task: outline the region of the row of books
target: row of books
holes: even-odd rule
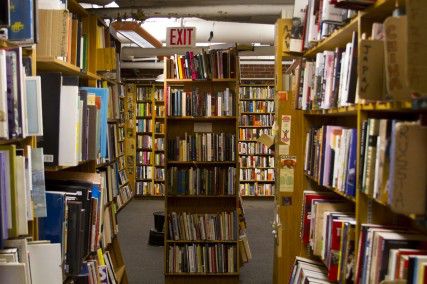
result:
[[[150,151],[138,151],[136,155],[136,163],[139,165],[143,164],[144,165],[151,165],[152,159],[152,152]]]
[[[202,214],[182,212],[182,213],[173,212],[169,213],[168,220],[168,231],[170,240],[181,241],[181,240],[190,241],[230,241],[237,240],[237,220],[236,211],[228,212],[223,211],[215,214],[207,214],[209,213]]]
[[[250,155],[269,154],[273,154],[273,152],[271,149],[264,145],[260,143],[240,142],[238,144],[239,155]]]
[[[137,132],[143,133],[144,132],[153,132],[153,121],[150,119],[137,119]]]
[[[241,183],[239,187],[240,192],[240,196],[274,196],[275,192],[275,185],[273,184],[265,183],[261,184],[251,183]]]
[[[291,37],[290,35],[289,50],[292,52],[299,52],[299,53],[313,45],[313,41],[315,42],[320,40],[331,34],[335,30],[344,24],[350,19],[357,15],[355,10],[363,9],[372,4],[377,0],[346,0],[328,1],[319,3],[312,0],[301,0],[294,7]]]
[[[240,260],[242,264],[249,262],[252,258],[252,253],[249,244],[248,238],[246,234],[246,233],[239,235],[239,242],[238,240],[239,250]]]
[[[274,181],[274,169],[240,169],[240,180],[241,182],[248,181]]]
[[[0,248],[2,248],[6,239],[28,234],[28,221],[41,217],[45,217],[47,213],[46,210],[45,187],[44,165],[43,161],[44,157],[42,148],[36,148],[26,147],[22,149],[17,149],[15,145],[0,145],[0,196],[1,200],[0,209],[1,214],[0,223]]]
[[[137,87],[136,92],[136,97],[137,101],[151,101],[154,95],[154,100],[158,102],[159,101],[163,101],[164,99],[164,95],[163,88],[154,88],[154,90],[153,91],[153,87]]]
[[[305,20],[306,24],[305,29],[304,48],[308,48],[313,45],[313,43],[317,42],[325,38],[331,34],[336,30],[346,23],[351,18],[357,15],[357,11],[345,9],[340,8],[335,6],[335,3],[331,3],[328,1],[323,2],[320,4],[316,3],[315,1],[309,0],[307,8],[307,16]],[[363,2],[376,2],[374,1],[368,1]]]
[[[156,181],[160,181],[164,180],[165,176],[165,169],[163,168],[154,168],[151,166],[137,166],[136,171],[136,175],[137,179],[155,179]]]
[[[240,87],[239,92],[241,100],[242,99],[274,99],[274,88],[272,87],[261,87],[243,86],[245,87]]]
[[[314,128],[310,129],[306,136],[304,170],[306,174],[317,181],[321,186],[332,187],[344,193],[349,196],[355,196],[356,179],[357,139],[357,129],[347,128],[339,126],[325,125],[318,129]]]
[[[272,101],[240,101],[239,107],[241,112],[265,113],[272,113],[275,111],[274,102]]]
[[[165,106],[163,105],[154,105],[154,112],[157,118],[164,118],[165,116]]]
[[[154,165],[159,166],[164,166],[165,164],[165,155],[162,153],[155,153],[154,156]]]
[[[152,107],[151,103],[138,103],[137,106],[137,110],[136,115],[139,116],[151,116],[152,114]]]
[[[353,266],[348,267],[347,263],[355,258],[355,227],[356,223],[354,215],[354,208],[353,204],[340,200],[337,196],[329,192],[304,191],[303,203],[302,232],[303,243],[309,245],[314,255],[320,257],[327,267],[327,274],[329,281],[333,282],[338,281],[342,282],[351,280],[354,276]],[[350,279],[345,278],[350,274]]]
[[[335,107],[347,106],[356,102],[357,72],[358,35],[354,31],[352,41],[346,45],[345,49],[337,48],[333,51],[326,51],[317,54],[315,62],[306,61],[304,66],[302,91],[301,98],[301,107],[303,110],[318,109],[329,109]]]
[[[121,137],[121,131],[119,127],[114,123],[110,123],[108,124],[107,135],[108,139],[107,144],[107,156],[110,160],[114,160],[118,157],[122,155],[124,155],[124,151],[123,144],[118,141],[123,141],[124,137]]]
[[[160,196],[165,195],[165,185],[162,183],[156,183],[148,182],[146,181],[142,182],[138,181],[140,182],[136,182],[136,194],[138,195],[142,195],[146,196],[147,195],[156,196]]]
[[[162,121],[156,121],[154,125],[154,127],[155,133],[164,134],[165,132],[165,123]]]
[[[246,114],[240,116],[240,125],[243,126],[263,126],[270,127],[273,125],[274,121],[274,114],[270,114],[262,115],[263,114],[257,115],[246,115]]]
[[[256,139],[262,135],[264,134],[269,135],[271,136],[272,132],[272,129],[268,128],[266,129],[260,128],[262,129],[247,129],[249,128],[241,129],[243,128],[239,129],[239,139],[242,140],[252,140]]]
[[[43,124],[42,115],[40,111],[41,105],[40,77],[35,76],[31,76],[31,59],[22,55],[22,50],[19,46],[18,48],[0,49],[0,91],[2,95],[0,99],[0,115],[2,118],[0,122],[0,139],[7,139],[24,138],[28,136],[39,136],[43,135]]]
[[[185,91],[182,89],[168,89],[167,104],[168,107],[167,112],[168,116],[193,116],[197,117],[204,116],[231,116],[235,115],[235,96],[228,87],[225,90],[214,93],[200,91],[197,87],[191,91]]]
[[[152,150],[153,148],[153,139],[151,135],[138,135],[137,138],[137,148],[139,149]],[[156,151],[160,151],[164,150],[164,138],[160,137],[154,139],[154,150]]]
[[[237,253],[237,249],[236,245],[216,244],[212,245],[208,244],[193,244],[189,245],[169,245],[167,249],[168,265],[167,269],[169,273],[235,273],[237,268],[237,258],[236,260]]]
[[[426,171],[427,163],[427,156],[425,151],[420,151],[427,142],[427,127],[418,121],[406,121],[382,119],[367,119],[362,125],[361,143],[360,182],[362,192],[379,200],[390,205],[393,210],[398,213],[424,215],[426,211],[425,199],[427,194],[426,189],[427,181],[420,175]]]
[[[189,134],[185,133],[184,137],[176,137],[176,139],[168,139],[168,160],[173,161],[235,161],[236,138],[234,134],[226,133],[220,132],[222,133],[197,133]]]
[[[274,162],[274,157],[254,156],[241,156],[239,157],[240,167],[243,168],[274,168],[275,163]]]
[[[235,181],[236,177],[236,169],[232,167],[195,168],[191,167],[187,168],[170,167],[168,175],[168,187],[170,191],[167,193],[174,195],[234,195],[236,192],[236,185]]]
[[[119,194],[116,199],[116,201],[118,209],[119,209],[133,198],[134,194],[129,184],[126,184],[121,187],[120,186]]]
[[[167,60],[167,73],[165,77],[175,79],[187,79],[198,80],[217,79],[236,78],[236,73],[237,55],[235,49],[230,49],[228,50],[208,50],[210,51],[203,50],[201,53],[195,54],[191,51],[185,53],[185,55],[175,55]]]
[[[305,283],[309,284],[313,283],[314,284],[320,283],[324,284],[331,283],[328,279],[327,271],[325,267],[322,263],[305,258],[300,257],[296,257],[291,276],[289,282],[291,284],[301,284]]]
[[[60,73],[42,73],[41,77],[43,124],[44,136],[39,140],[45,151],[45,161],[47,165],[60,166],[76,166],[80,161],[91,160],[96,160],[101,163],[110,158],[108,155],[108,125],[109,93],[107,88],[79,87],[79,76],[64,76]]]

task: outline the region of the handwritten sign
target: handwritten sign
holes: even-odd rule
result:
[[[359,98],[369,100],[379,100],[383,99],[384,89],[383,91],[384,69],[384,41],[378,40],[361,40],[359,44],[358,56],[360,64],[358,64],[359,84]]]
[[[406,74],[405,70],[406,58],[406,29],[407,23],[406,16],[402,16],[398,17],[389,17],[384,21],[385,39],[385,57],[386,79],[387,90],[391,97],[391,99],[398,100],[404,100],[410,98],[410,91],[406,82]]]
[[[290,145],[291,133],[291,116],[289,115],[282,115],[281,128],[281,141],[283,144]]]
[[[412,0],[407,2],[406,12],[407,10],[407,50],[406,48],[407,56],[407,78],[411,90],[418,93],[427,93],[427,28],[426,30],[427,22],[427,6],[425,0]]]

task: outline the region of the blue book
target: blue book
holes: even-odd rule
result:
[[[62,243],[63,236],[63,230],[65,203],[65,194],[56,192],[46,192],[46,197],[47,217],[39,218],[39,240],[49,240],[53,243]]]
[[[34,42],[34,0],[10,0],[10,25],[8,29],[8,39],[12,41]]]
[[[347,195],[355,197],[356,183],[356,167],[357,145],[357,129],[352,128],[354,129],[351,129],[351,136],[350,141],[349,158],[347,166],[347,170],[346,183],[345,191]]]
[[[104,88],[83,87],[81,90],[84,90],[88,92],[88,93],[92,93],[101,98],[100,121],[99,133],[100,137],[100,152],[101,158],[108,158],[107,141],[108,118],[108,111],[109,93],[108,89]]]

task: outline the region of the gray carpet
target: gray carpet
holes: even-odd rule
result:
[[[164,264],[163,260],[164,248],[149,246],[148,243],[149,229],[154,227],[153,212],[163,210],[164,202],[155,200],[134,200],[118,214],[119,232],[118,236],[126,266],[128,276],[130,284],[160,284],[164,283]],[[267,284],[272,283],[273,257],[273,241],[271,225],[274,205],[273,201],[253,201],[246,200],[244,203],[244,208],[248,225],[248,236],[253,257],[251,261],[243,266],[241,270],[240,282],[244,284]]]

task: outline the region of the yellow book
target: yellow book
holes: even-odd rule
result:
[[[100,265],[104,266],[105,264],[104,256],[101,248],[100,247],[97,251],[98,261]]]
[[[175,59],[178,66],[178,69],[179,75],[178,79],[182,79],[184,78],[183,76],[183,72],[181,64],[181,56],[177,55]]]

